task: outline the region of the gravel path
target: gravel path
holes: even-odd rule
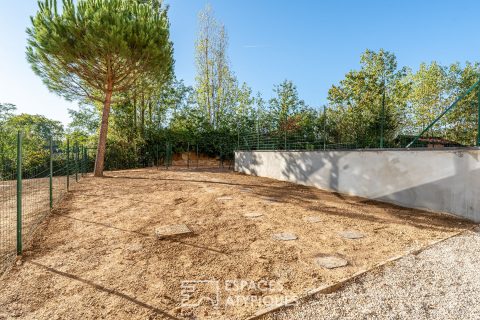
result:
[[[314,298],[288,309],[279,311],[265,318],[278,320],[285,319],[291,320],[298,319],[479,319],[480,315],[480,226],[476,232],[469,231],[440,243],[416,255],[409,255],[379,270],[367,273],[337,292],[329,294],[319,294]]]

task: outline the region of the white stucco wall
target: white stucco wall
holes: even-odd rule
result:
[[[397,204],[402,206],[451,213],[480,223],[480,149],[413,150],[365,150],[343,151],[240,151],[235,153],[235,171],[282,180],[377,200]]]

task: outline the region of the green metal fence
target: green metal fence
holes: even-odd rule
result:
[[[177,137],[173,137],[156,141],[151,141],[145,146],[131,146],[127,148],[107,145],[105,160],[105,170],[108,171],[150,167],[154,167],[167,169],[171,167],[203,168],[208,167],[212,167],[229,168],[233,167],[234,150],[237,148],[236,132],[235,135],[219,135],[211,139],[186,139]],[[95,149],[90,147],[92,157],[88,158],[86,165],[93,169],[94,163]]]
[[[40,143],[27,135],[19,132],[15,142],[16,146],[8,146],[14,150],[14,159],[3,156],[9,152],[4,152],[0,165],[0,276],[12,265],[15,260],[30,244],[37,228],[54,207],[67,193],[72,183],[74,183],[87,173],[87,156],[86,149],[78,145],[70,146],[69,141],[57,141],[53,139],[45,139]]]
[[[329,119],[329,113],[324,109],[321,122],[312,127],[306,127],[301,125],[291,128],[283,128],[279,125],[266,128],[242,128],[238,135],[236,150],[323,150],[356,149],[412,148],[451,148],[480,147],[480,80],[472,85],[469,89],[462,93],[433,118],[426,120],[424,125],[411,124],[412,115],[407,112],[398,117],[403,123],[395,123],[392,128],[387,128],[383,106],[379,115],[369,114],[369,119],[378,119],[360,128],[340,127],[335,123],[336,119]],[[285,119],[284,123],[289,123],[289,119]]]
[[[242,139],[235,149],[242,151],[269,150],[285,150],[289,151],[298,150],[308,151],[319,150],[344,150],[367,149],[394,149],[417,148],[458,148],[473,147],[477,145],[473,144],[463,144],[454,140],[450,140],[446,138],[441,134],[435,133],[429,135],[425,133],[418,137],[412,133],[402,133],[393,139],[384,141],[380,145],[380,137],[377,139],[338,140],[334,138],[325,138],[321,135],[310,135],[292,132],[275,132],[263,133],[257,132],[243,135]]]

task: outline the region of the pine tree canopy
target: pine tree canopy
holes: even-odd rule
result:
[[[63,0],[63,9],[59,11],[56,0],[39,1],[39,10],[32,19],[32,26],[27,29],[28,37],[27,58],[36,74],[40,76],[49,89],[71,100],[85,97],[103,103],[110,84],[113,93],[125,91],[131,88],[137,79],[146,77],[159,81],[165,81],[171,76],[173,67],[173,46],[169,39],[169,23],[166,9],[162,9],[157,1],[101,0],[78,0],[76,6],[72,0]]]

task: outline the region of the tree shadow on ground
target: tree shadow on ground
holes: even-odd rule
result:
[[[332,192],[313,187],[265,178],[258,179],[255,183],[250,183],[230,181],[214,181],[206,179],[185,179],[139,176],[123,171],[120,176],[106,176],[110,179],[119,180],[124,179],[176,182],[180,183],[213,184],[252,189],[249,195],[262,198],[270,198],[281,203],[290,203],[315,212],[321,214],[345,217],[372,222],[414,226],[420,229],[441,230],[458,230],[470,227],[473,223],[461,218],[450,215],[435,213],[423,210],[403,207],[396,205],[354,196],[345,195],[339,192]],[[299,177],[305,177],[326,165],[327,161],[316,163],[312,157],[304,169],[297,166],[288,166],[282,174],[286,178],[290,176]],[[255,166],[260,165],[262,161],[252,152],[248,159],[240,160],[248,162],[247,174],[256,175]],[[243,173],[236,173],[218,168],[205,168],[200,172],[209,173],[228,174],[226,179],[235,180],[235,175],[243,175]],[[337,170],[332,170],[331,184],[332,188],[338,187],[338,178]],[[374,211],[383,210],[383,214],[365,212],[370,208]],[[149,203],[156,203],[142,200],[132,199],[134,201]],[[291,163],[294,159],[289,155],[287,160]],[[182,169],[181,172],[191,172]],[[338,207],[332,204],[338,203]]]
[[[112,178],[115,179],[130,179],[179,182],[184,183],[196,183],[215,184],[233,186],[252,189],[251,195],[262,198],[271,198],[280,203],[292,203],[317,213],[352,218],[372,222],[414,226],[420,229],[426,229],[442,231],[467,228],[473,224],[467,220],[445,214],[434,213],[417,209],[413,209],[354,196],[344,195],[340,193],[327,191],[312,187],[279,181],[269,181],[271,184],[222,182],[206,180],[186,179],[156,178],[128,176]],[[315,203],[322,202],[339,202],[350,205],[350,209],[338,208],[332,206],[318,205]],[[385,218],[381,217],[377,214],[370,214],[363,212],[370,207],[381,210],[390,218]],[[134,201],[150,203],[149,201],[131,199]],[[270,180],[262,178],[261,182]]]
[[[90,280],[84,279],[78,276],[65,272],[56,269],[42,264],[38,262],[32,260],[28,260],[25,262],[44,269],[55,274],[61,276],[77,281],[90,286],[100,291],[119,297],[135,304],[141,307],[149,310],[168,319],[179,320],[181,319],[167,313],[167,312],[139,300],[124,293],[109,288],[96,283]]]
[[[322,157],[319,158],[317,152],[302,153],[302,164],[298,164],[298,152],[278,152],[272,153],[264,152],[269,157],[274,157],[281,165],[279,179],[283,181],[295,181],[307,184],[313,183],[312,178],[318,170],[327,169],[330,175],[321,183],[327,185],[328,189],[333,191],[327,191],[314,187],[290,183],[279,188],[273,188],[261,189],[270,197],[278,198],[282,201],[290,202],[321,214],[333,215],[374,222],[381,222],[414,226],[420,229],[443,230],[459,230],[471,227],[474,223],[463,218],[447,214],[436,213],[423,210],[403,207],[398,205],[354,196],[350,196],[337,191],[339,187],[339,177],[338,156],[330,152],[322,152]],[[238,155],[236,168],[238,171],[240,166],[243,173],[253,175],[260,175],[259,170],[265,161],[262,156],[254,152],[243,152]],[[364,212],[372,207],[372,211],[383,211],[384,218],[377,214]],[[321,202],[337,202],[340,206],[322,205]],[[261,173],[267,176],[267,171]],[[344,157],[349,152],[344,152]]]
[[[70,216],[69,214],[51,213],[59,217],[65,218],[89,224],[94,224],[94,225],[106,228],[113,229],[118,231],[132,233],[140,236],[152,238],[157,238],[152,234],[146,233],[138,231],[144,228],[143,226],[137,230],[131,230],[117,227],[110,224],[94,221],[82,219]],[[180,237],[171,237],[171,238],[159,240],[162,241],[174,243],[192,247],[199,249],[208,251],[213,252],[218,254],[229,255],[229,254],[220,250],[208,247],[179,240]],[[195,238],[197,236],[193,233],[187,237]]]

